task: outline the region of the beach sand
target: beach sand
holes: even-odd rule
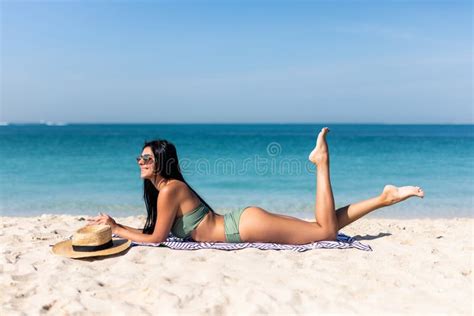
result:
[[[151,314],[244,315],[267,314],[420,314],[471,315],[473,311],[473,219],[421,219],[417,220],[363,219],[345,228],[342,232],[354,236],[373,247],[372,253],[354,249],[321,249],[298,253],[287,251],[265,251],[253,249],[234,251],[205,250],[189,251],[149,247],[134,247],[124,254],[100,259],[75,260],[53,255],[49,246],[66,238],[86,223],[83,216],[59,215],[45,215],[38,217],[0,217],[0,287],[0,315],[26,314]],[[144,217],[117,218],[120,223],[135,226],[143,225]]]

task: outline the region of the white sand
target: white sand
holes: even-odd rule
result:
[[[184,251],[165,248],[135,247],[123,255],[99,260],[75,260],[52,255],[49,245],[64,239],[86,223],[78,216],[60,215],[44,215],[40,217],[0,217],[0,315],[21,314],[126,314],[135,313],[146,314],[253,315],[257,313],[274,314],[401,314],[432,314],[471,315],[473,311],[473,219],[400,220],[364,219],[342,230],[346,234],[363,236],[363,242],[372,246],[374,252],[366,252],[355,249],[339,250],[320,249],[299,253],[287,251],[266,251],[251,249],[230,252],[215,250]],[[138,225],[143,222],[143,217],[118,218],[119,223]]]

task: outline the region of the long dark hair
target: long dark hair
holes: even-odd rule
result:
[[[146,147],[150,147],[154,155],[155,173],[166,179],[175,179],[184,182],[209,209],[214,212],[212,209],[185,180],[181,172],[176,149],[174,145],[166,140],[162,139],[145,142],[143,149]],[[158,214],[157,203],[159,192],[154,185],[149,179],[144,179],[144,191],[143,196],[147,211],[147,219],[143,231],[146,234],[152,234],[154,230]]]

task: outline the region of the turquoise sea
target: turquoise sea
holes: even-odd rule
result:
[[[190,185],[218,212],[223,213],[250,205],[257,205],[274,212],[309,218],[313,217],[315,196],[315,169],[306,159],[314,145],[316,134],[323,125],[317,124],[213,124],[103,125],[73,124],[62,126],[37,125],[0,125],[0,214],[28,216],[46,213],[61,213],[95,215],[99,210],[117,216],[146,214],[142,196],[142,184],[135,158],[140,153],[144,141],[163,137],[176,145],[183,173]],[[473,125],[373,125],[329,124],[331,131],[328,136],[331,158],[331,177],[337,207],[379,194],[385,184],[422,186],[426,195],[425,199],[413,199],[373,213],[368,216],[396,218],[445,217],[473,217],[474,144]]]

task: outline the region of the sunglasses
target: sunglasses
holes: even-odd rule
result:
[[[141,155],[137,157],[136,158],[138,164],[142,158],[144,162],[146,164],[148,164],[153,162],[153,160],[154,160],[152,155],[148,154],[143,154],[145,155]]]

